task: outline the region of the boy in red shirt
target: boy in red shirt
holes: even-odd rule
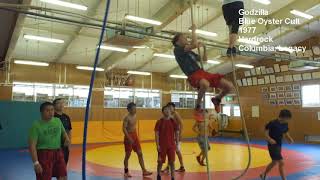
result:
[[[157,180],[161,180],[161,178],[160,173],[162,168],[162,164],[165,163],[166,157],[167,155],[168,157],[171,175],[171,179],[174,180],[174,174],[175,170],[174,163],[175,159],[176,145],[179,141],[179,131],[178,126],[175,121],[171,118],[170,113],[170,107],[166,106],[162,108],[163,117],[159,120],[157,122],[155,128],[155,135],[158,153],[158,157],[157,176]]]

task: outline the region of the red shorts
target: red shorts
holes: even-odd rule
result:
[[[38,160],[41,166],[43,171],[42,174],[36,174],[37,180],[51,180],[53,176],[54,177],[65,177],[67,176],[67,172],[66,165],[64,159],[64,155],[61,149],[58,150],[37,150]]]
[[[224,76],[220,74],[212,74],[205,71],[201,69],[188,76],[188,80],[191,86],[195,88],[199,88],[199,82],[201,79],[205,79],[209,81],[210,85],[210,87],[218,87],[220,81]]]
[[[169,162],[173,162],[175,161],[175,157],[176,149],[175,147],[170,147],[172,148],[160,148],[160,152],[158,154],[158,161],[162,163],[165,163],[166,161],[166,156],[168,156],[168,162],[171,163]]]
[[[129,133],[129,138],[130,136],[133,141],[132,145],[126,137],[124,138],[125,152],[129,153],[133,151],[132,150],[135,152],[139,152],[140,151],[141,153],[141,148],[139,139],[137,133],[138,132],[133,132]]]

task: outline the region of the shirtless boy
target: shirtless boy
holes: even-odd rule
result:
[[[139,163],[143,172],[142,176],[148,176],[152,175],[152,173],[146,170],[144,163],[143,156],[141,149],[140,143],[138,137],[136,130],[136,121],[137,123],[136,116],[136,106],[137,105],[132,102],[127,105],[128,115],[124,118],[123,123],[123,127],[122,127],[124,135],[125,135],[124,140],[125,149],[124,170],[124,175],[126,178],[133,177],[129,174],[128,165],[128,161],[130,157],[132,150],[137,153],[139,161]]]

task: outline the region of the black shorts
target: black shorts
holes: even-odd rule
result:
[[[237,1],[235,2],[223,5],[222,8],[223,13],[225,21],[229,28],[230,33],[238,33],[239,28],[240,26],[239,19],[244,17],[242,16],[244,15],[240,15],[239,12],[240,9],[244,9],[244,5],[243,2],[239,1]]]
[[[281,145],[276,144],[274,145],[268,144],[268,148],[269,154],[272,160],[278,161],[283,159],[281,152]]]

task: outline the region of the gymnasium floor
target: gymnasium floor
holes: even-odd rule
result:
[[[209,154],[211,165],[213,179],[220,180],[229,180],[238,175],[245,166],[248,158],[246,147],[241,140],[221,138],[211,139],[211,150]],[[87,166],[88,180],[104,180],[123,179],[122,174],[123,148],[122,144],[101,144],[97,145],[88,145],[87,161],[88,160]],[[286,171],[288,175],[288,180],[320,180],[320,145],[313,145],[296,144],[292,145],[284,145],[284,151],[286,166]],[[30,158],[27,150],[0,150],[0,180],[30,180],[35,179]],[[199,166],[195,160],[195,156],[199,151],[197,143],[191,140],[183,143],[183,154],[187,173],[183,174],[177,173],[176,179],[192,180],[197,179],[206,179],[206,168]],[[252,164],[248,173],[241,179],[252,180],[256,180],[259,174],[269,162],[268,152],[266,151],[265,142],[261,141],[252,141]],[[74,180],[81,180],[81,146],[73,146],[72,151],[71,161],[69,165],[69,179]],[[142,144],[145,160],[147,168],[154,171],[156,168],[156,162],[155,145],[151,142],[146,142]],[[154,179],[155,175],[149,178],[141,178],[138,163],[136,156],[133,154],[130,162],[131,172],[133,176],[132,180],[136,180],[140,179],[149,180]],[[272,177],[267,179],[273,180],[280,179],[276,170],[271,173]],[[164,176],[165,180],[169,179],[168,176]]]

